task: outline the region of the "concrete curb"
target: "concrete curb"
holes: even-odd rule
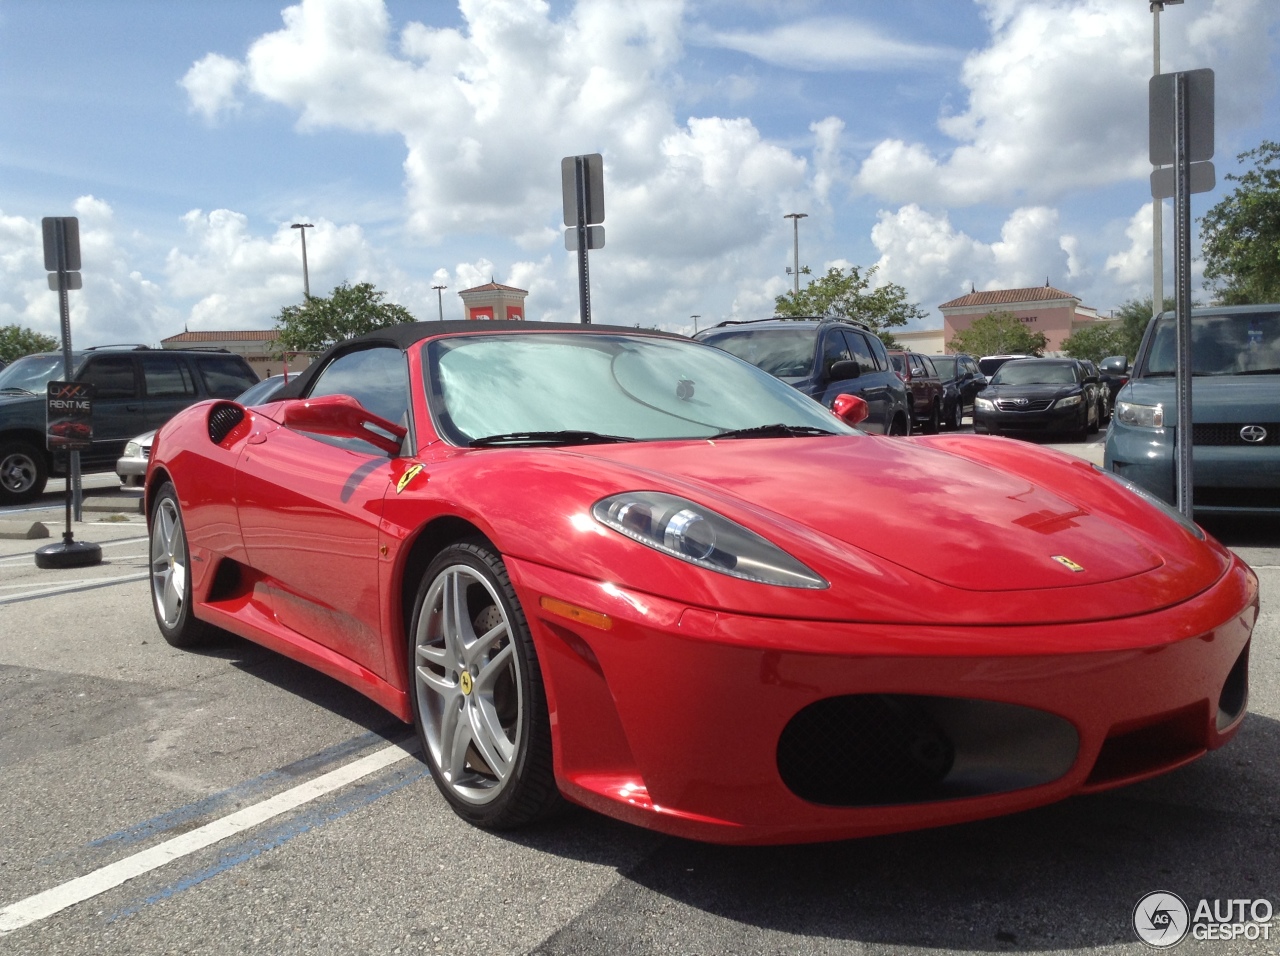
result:
[[[8,520],[0,522],[0,539],[17,540],[29,540],[46,538],[50,537],[50,532],[47,526],[38,521],[33,522]]]

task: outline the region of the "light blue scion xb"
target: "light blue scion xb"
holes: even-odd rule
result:
[[[1199,309],[1192,310],[1192,421],[1193,507],[1197,517],[1207,514],[1258,513],[1280,515],[1280,304]],[[1175,503],[1176,365],[1176,322],[1173,313],[1164,313],[1150,321],[1138,351],[1129,383],[1119,393],[1106,439],[1104,466],[1166,501]]]

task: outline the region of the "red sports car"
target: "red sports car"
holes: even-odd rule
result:
[[[836,415],[729,353],[670,334],[602,326],[509,322],[439,322],[395,326],[334,346],[270,404],[251,408],[218,399],[182,411],[157,434],[146,479],[155,617],[171,644],[198,645],[216,625],[343,680],[416,728],[436,784],[457,813],[481,827],[508,828],[542,818],[567,800],[669,834],[725,843],[797,842],[855,837],[994,816],[1150,777],[1190,762],[1235,734],[1246,710],[1248,646],[1258,607],[1257,579],[1242,562],[1174,511],[1081,460],[1006,439],[953,435],[888,440],[851,427],[866,410],[859,398],[838,401]]]

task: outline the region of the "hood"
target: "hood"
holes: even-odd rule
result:
[[[950,587],[982,593],[1082,587],[1133,577],[1160,567],[1162,557],[1110,515],[1101,514],[1044,484],[912,441],[865,436],[854,439],[795,439],[663,444],[660,460],[644,445],[599,446],[601,457],[651,466],[689,486],[676,492],[723,511],[726,497],[739,506],[730,514],[781,545],[790,525],[797,539],[816,534],[883,560]]]
[[[1215,376],[1194,376],[1192,382],[1192,409],[1194,422],[1210,423],[1280,422],[1280,375],[1263,375]],[[1119,393],[1116,400],[1145,405],[1164,405],[1166,425],[1175,425],[1177,420],[1176,384],[1174,377],[1133,378]]]

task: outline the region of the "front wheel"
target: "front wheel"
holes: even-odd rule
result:
[[[946,417],[945,425],[948,430],[953,431],[959,430],[961,426],[961,417],[960,402],[956,401],[951,407],[949,412]]]
[[[212,626],[196,618],[192,611],[189,549],[176,492],[172,483],[165,483],[158,491],[151,513],[150,528],[151,584],[155,617],[162,635],[170,645],[183,648],[197,647],[208,643],[217,631]]]
[[[554,780],[549,716],[536,651],[523,613],[500,556],[481,542],[461,542],[445,548],[430,564],[418,590],[412,622],[409,667],[415,724],[433,780],[457,814],[477,826],[495,829],[513,828],[545,817],[558,808],[562,800]]]
[[[48,470],[46,459],[39,449],[27,442],[14,440],[0,443],[0,505],[21,504],[33,500],[43,492],[47,484]]]

